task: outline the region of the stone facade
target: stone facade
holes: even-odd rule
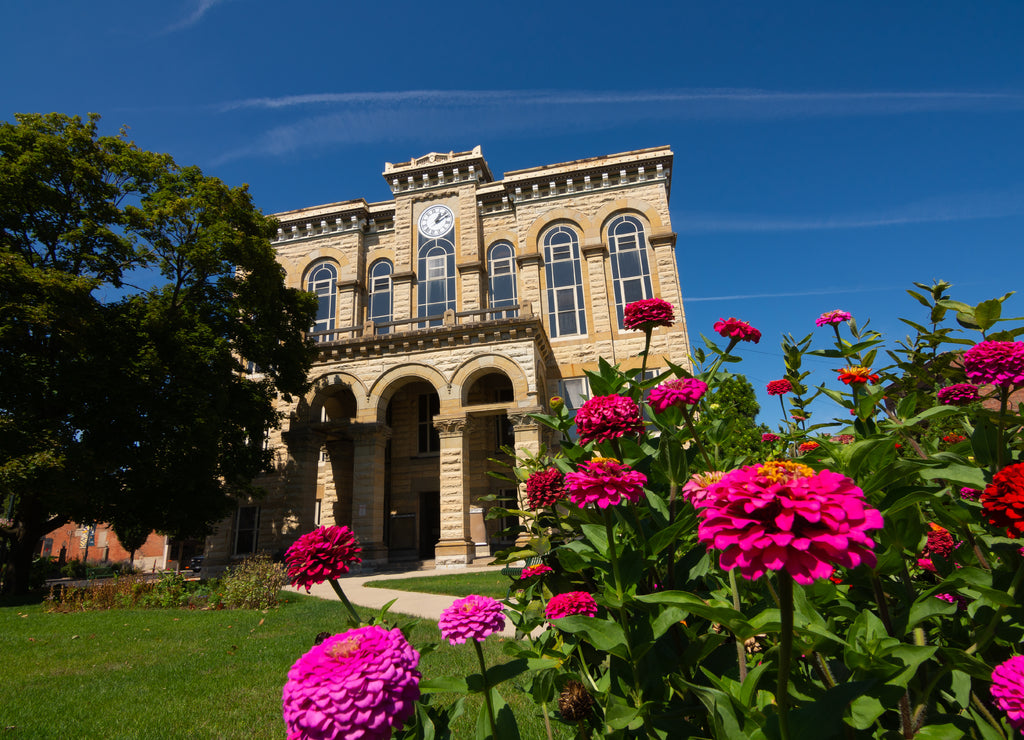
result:
[[[206,541],[206,563],[214,567],[256,550],[280,553],[301,534],[320,524],[344,524],[356,531],[367,565],[406,559],[435,559],[438,567],[465,565],[502,542],[502,522],[484,520],[485,509],[496,498],[515,503],[516,487],[486,474],[502,468],[502,444],[535,454],[549,440],[530,414],[545,411],[553,394],[577,403],[585,389],[585,371],[597,368],[599,357],[626,367],[639,367],[644,334],[620,329],[622,305],[640,298],[661,297],[676,306],[677,325],[654,330],[648,368],[688,363],[688,342],[668,207],[673,152],[661,147],[511,172],[495,181],[478,147],[466,152],[433,153],[399,164],[387,163],[383,174],[395,197],[385,202],[346,201],[277,214],[280,224],[275,244],[290,286],[314,291],[320,298],[320,312],[312,333],[322,348],[305,398],[280,406],[285,423],[267,439],[275,455],[275,469],[257,481],[267,494],[259,500],[239,502],[239,512]]]

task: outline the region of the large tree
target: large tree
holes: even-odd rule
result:
[[[69,521],[109,521],[122,532],[152,529],[180,536],[201,536],[230,509],[232,495],[249,489],[251,479],[271,462],[261,440],[278,422],[273,397],[302,392],[315,350],[302,334],[312,323],[316,304],[308,294],[287,287],[269,240],[276,224],[254,207],[246,188],[232,188],[192,167],[178,167],[169,156],[142,151],[124,136],[100,136],[97,115],[86,119],[52,114],[16,116],[16,123],[0,123],[0,504],[0,534],[9,549],[3,588],[8,591],[25,591],[33,553],[41,535]],[[246,374],[246,361],[260,369]]]

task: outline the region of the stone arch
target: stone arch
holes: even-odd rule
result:
[[[374,381],[368,393],[368,408],[375,410],[376,420],[383,421],[388,402],[398,389],[409,382],[418,380],[427,382],[435,389],[441,402],[452,400],[452,386],[442,373],[430,366],[417,363],[407,363],[391,369],[382,374]]]
[[[581,244],[585,242],[593,228],[591,220],[581,212],[574,209],[564,208],[557,208],[543,213],[531,224],[527,231],[526,242],[521,254],[532,253],[540,253],[539,246],[539,237],[544,230],[561,222],[567,222],[579,230],[581,237]]]
[[[599,228],[599,232],[595,236],[603,241],[608,222],[614,217],[621,215],[632,215],[639,216],[647,225],[651,233],[663,231],[663,224],[657,209],[651,204],[642,200],[631,198],[625,198],[616,200],[601,207],[595,215],[593,221]]]
[[[359,416],[361,411],[366,408],[369,394],[365,386],[361,380],[352,374],[344,372],[329,372],[321,375],[312,381],[310,389],[305,395],[300,405],[305,407],[305,418],[310,423],[316,423],[321,421],[322,411],[326,402],[332,397],[337,395],[338,387],[347,387],[355,399],[355,412],[352,416]]]
[[[501,230],[488,233],[485,240],[484,253],[485,257],[490,247],[499,242],[504,241],[511,244],[517,255],[521,253],[518,237],[515,232],[508,230]]]
[[[497,371],[505,375],[512,383],[515,399],[517,403],[524,401],[528,398],[531,389],[528,376],[519,364],[504,356],[496,354],[490,354],[481,356],[468,361],[458,368],[454,374],[452,382],[452,394],[460,399],[463,406],[467,405],[468,393],[474,381],[484,375]]]

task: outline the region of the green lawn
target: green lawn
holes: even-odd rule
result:
[[[284,738],[280,696],[288,669],[321,632],[342,630],[338,603],[288,592],[281,607],[265,611],[112,610],[63,614],[45,613],[39,605],[0,607],[0,652],[5,660],[0,675],[0,737],[23,738],[236,738]],[[476,672],[476,658],[471,646],[442,644],[434,622],[408,619],[415,625],[407,634],[413,643],[440,642],[437,650],[424,656],[419,667],[425,679]],[[545,737],[542,718],[529,699],[510,681],[500,688],[520,721],[524,739]],[[478,703],[473,702],[455,729],[455,737],[471,737]],[[501,638],[492,637],[484,646],[489,666],[505,660]],[[571,737],[571,729],[555,724],[556,737]]]
[[[364,584],[369,587],[415,592],[459,596],[474,594],[489,596],[499,600],[504,599],[512,581],[508,576],[502,575],[500,571],[494,570],[425,577],[418,577],[369,581]]]

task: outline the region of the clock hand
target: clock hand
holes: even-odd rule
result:
[[[439,215],[435,218],[434,223],[435,225],[445,218],[445,214],[442,212],[438,214]]]

